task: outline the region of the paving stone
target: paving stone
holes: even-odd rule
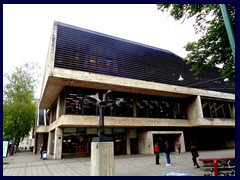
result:
[[[13,156],[9,156],[3,159],[4,164],[3,167],[3,176],[91,176],[91,157],[74,158],[54,160],[50,155],[47,160],[43,160],[39,158],[39,155],[34,155],[30,152],[19,152]],[[171,166],[166,166],[166,160],[164,152],[160,161],[160,165],[155,165],[155,155],[121,155],[115,156],[115,176],[160,176],[168,174],[182,173],[194,176],[202,176],[207,172],[202,169],[200,170],[193,167],[192,157],[190,152],[179,154],[174,152],[170,154],[171,162]],[[228,150],[205,151],[199,151],[200,157],[198,158],[216,158],[231,157],[235,157],[235,149],[226,149]]]

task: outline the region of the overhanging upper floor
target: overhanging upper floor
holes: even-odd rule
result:
[[[234,100],[236,95],[227,93],[199,89],[159,83],[126,78],[117,77],[108,75],[102,75],[94,73],[90,73],[86,72],[67,69],[59,68],[54,67],[50,75],[46,80],[46,86],[44,87],[40,102],[40,108],[46,109],[50,108],[53,103],[57,98],[62,89],[66,86],[80,87],[87,88],[106,90],[125,92],[141,94],[160,96],[171,97],[187,98],[198,95],[202,96],[211,97]]]

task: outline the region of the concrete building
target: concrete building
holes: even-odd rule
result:
[[[28,150],[32,147],[34,146],[34,138],[33,133],[34,135],[33,130],[32,128],[27,137],[23,138],[19,144],[19,148],[18,146],[19,149],[24,149]]]
[[[201,149],[212,149],[231,148],[235,147],[235,80],[225,81],[221,78],[216,69],[204,70],[198,75],[194,76],[189,70],[190,66],[185,64],[182,58],[169,51],[92,31],[58,22],[54,22],[47,59],[39,106],[39,116],[35,132],[36,141],[36,153],[39,148],[40,144],[44,143],[48,154],[52,154],[55,159],[59,159],[69,156],[91,156],[91,139],[97,136],[97,132],[99,120],[99,111],[96,102],[88,95],[102,94],[112,90],[108,98],[108,102],[105,114],[105,132],[106,136],[112,137],[114,142],[114,154],[153,154],[153,147],[155,142],[160,140],[164,141],[168,140],[172,151],[176,151],[175,142],[180,139],[183,152],[188,150],[189,143],[194,143]]]

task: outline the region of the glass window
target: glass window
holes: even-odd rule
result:
[[[73,133],[77,132],[77,128],[64,128],[63,131],[65,133]]]
[[[112,128],[106,128],[104,129],[105,131],[106,136],[107,135],[111,135],[112,133]]]
[[[82,114],[82,106],[83,94],[71,93],[67,93],[66,100],[66,114]]]
[[[116,116],[129,117],[133,117],[133,99],[122,97],[117,97],[119,98],[115,98],[115,99],[112,111],[113,111],[113,114],[114,112]]]
[[[135,117],[156,118],[164,118],[185,119],[187,118],[186,114],[186,103],[176,99],[165,98],[159,99],[159,97],[150,96],[140,96],[135,94],[115,92],[110,94],[107,98],[107,104],[105,110],[105,116],[111,116],[132,117],[137,116]],[[99,115],[99,108],[95,99],[89,97],[89,95],[94,95],[98,92],[101,100],[101,95],[107,91],[99,90],[86,89],[80,88],[66,87],[66,114],[91,115]]]
[[[149,117],[149,111],[148,100],[144,99],[145,100],[138,100],[136,101],[136,105],[137,117]]]
[[[96,100],[92,98],[86,97],[83,99],[83,114],[86,115],[97,115],[98,113],[98,108]]]
[[[52,108],[52,122],[54,122],[56,120],[57,114],[56,115],[57,109],[57,102],[55,102]]]
[[[179,119],[185,119],[186,117],[186,111],[184,111],[184,107],[183,109],[184,103],[176,102],[173,104],[175,105],[174,114],[174,118]]]
[[[86,128],[77,128],[77,132],[78,134],[82,134],[85,135],[86,133]]]
[[[210,110],[211,118],[216,118],[215,110],[213,101],[209,101],[210,106]]]
[[[45,114],[45,110],[43,109],[39,109],[38,114],[39,112],[38,116],[39,115],[38,117],[39,125],[44,125],[44,121],[45,117],[44,118]]]
[[[123,128],[113,128],[113,132],[114,134],[125,133],[125,129]]]
[[[107,97],[107,103],[104,114],[106,116],[115,116],[116,113],[114,111],[114,99],[111,97]]]
[[[172,101],[166,100],[161,100],[160,103],[160,117],[163,118],[174,118],[174,103],[170,102]]]
[[[86,130],[86,134],[93,134],[97,135],[98,128],[97,130],[97,128],[87,128]]]
[[[202,100],[202,105],[203,113],[204,117],[211,117],[210,109],[210,105],[208,100]]]
[[[135,129],[130,129],[130,138],[137,138],[137,130]]]
[[[234,108],[234,103],[230,102],[226,102],[217,100],[205,99],[201,99],[202,103],[202,105],[203,113],[204,117],[209,118],[233,118],[234,114],[233,110]]]
[[[223,109],[222,103],[217,101],[215,101],[214,104],[216,115],[217,118],[224,118]]]
[[[160,117],[159,102],[155,100],[150,100],[149,103],[149,117],[152,118],[159,118]]]

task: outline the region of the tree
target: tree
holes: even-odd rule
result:
[[[191,71],[195,72],[195,75],[200,73],[202,69],[208,69],[217,67],[220,65],[219,71],[223,78],[235,78],[235,66],[233,56],[223,18],[219,4],[158,4],[158,10],[161,10],[163,12],[170,10],[170,15],[176,20],[183,20],[183,22],[191,17],[195,18],[194,29],[195,27],[195,33],[203,33],[204,35],[196,42],[190,42],[184,47],[189,52],[185,58],[187,64],[191,64]],[[235,27],[235,5],[227,5],[229,16],[233,30]]]
[[[34,99],[34,90],[36,86],[37,80],[34,76],[39,68],[38,63],[27,63],[19,67],[16,67],[13,73],[10,75],[7,73],[3,75],[6,79],[6,84],[4,87],[3,112],[4,139],[5,138],[12,140],[13,145],[19,143],[21,138],[27,136],[31,129],[34,125],[36,114],[36,103]]]

